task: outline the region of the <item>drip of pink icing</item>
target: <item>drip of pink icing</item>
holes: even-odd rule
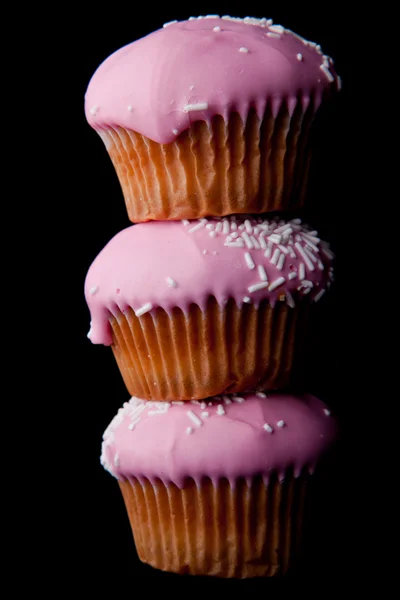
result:
[[[242,396],[243,402],[238,404],[237,397],[224,396],[228,403],[221,402],[224,414],[218,414],[218,402],[209,407],[208,402],[189,402],[179,405],[157,402],[147,402],[134,398],[122,408],[104,433],[101,459],[102,465],[115,476],[122,479],[132,477],[153,479],[160,478],[165,484],[172,482],[182,488],[186,477],[190,477],[199,483],[203,477],[208,477],[215,481],[221,478],[227,478],[233,487],[238,478],[251,478],[257,475],[262,475],[266,484],[271,474],[276,473],[282,481],[288,469],[292,469],[297,477],[305,467],[312,472],[319,461],[335,440],[337,435],[337,424],[324,403],[311,395],[298,396],[274,393],[264,397],[248,394]],[[188,414],[189,410],[199,421],[195,423]],[[266,429],[267,424],[272,428],[272,433]],[[193,430],[188,435],[188,426]]]
[[[196,120],[210,121],[214,115],[221,115],[226,119],[235,110],[245,120],[250,108],[254,108],[261,119],[268,100],[275,115],[284,100],[292,112],[299,98],[307,105],[311,96],[317,108],[325,91],[340,86],[330,57],[323,55],[318,46],[279,26],[268,25],[266,21],[259,21],[257,25],[248,21],[211,18],[179,22],[154,32],[116,51],[100,65],[90,81],[85,98],[85,111],[88,122],[94,129],[111,128],[117,126],[136,131],[158,143],[170,143]],[[187,105],[205,104],[201,110],[187,110]]]
[[[239,307],[245,302],[253,303],[257,307],[261,301],[267,299],[272,305],[279,300],[286,300],[290,307],[300,301],[319,300],[332,279],[331,256],[326,243],[320,242],[316,232],[310,232],[309,228],[298,223],[297,219],[288,222],[276,220],[248,219],[244,215],[220,219],[214,218],[183,222],[148,222],[130,226],[116,235],[99,254],[89,269],[85,283],[85,294],[91,315],[91,329],[88,335],[93,343],[111,345],[112,337],[109,322],[110,315],[131,307],[135,312],[160,307],[169,312],[177,306],[186,312],[193,302],[204,310],[209,296],[214,296],[222,307],[232,297]],[[293,231],[287,236],[283,236],[285,225]],[[259,246],[248,249],[245,241]],[[242,239],[243,248],[225,244],[239,244]],[[304,257],[299,250],[299,246],[303,249]],[[282,239],[275,238],[270,236],[279,235]],[[270,246],[269,257],[265,255]],[[279,281],[283,282],[271,290]]]

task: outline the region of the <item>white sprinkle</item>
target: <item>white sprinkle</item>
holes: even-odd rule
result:
[[[285,262],[286,258],[285,254],[282,253],[279,258],[277,265],[276,265],[278,270],[282,270]]]
[[[224,402],[224,404],[228,405],[232,403],[232,401],[228,396],[224,395],[223,394],[222,398]]]
[[[216,231],[210,231],[209,234],[209,236],[213,238],[216,237],[217,233]]]
[[[174,128],[173,127],[172,132],[174,135],[178,135],[179,131],[178,129]]]
[[[268,240],[276,244],[280,244],[282,240],[282,236],[274,233],[269,236],[268,235]]]
[[[265,250],[266,248],[267,250],[267,245],[265,239],[265,237],[260,234],[259,239],[260,247]]]
[[[246,402],[245,401],[245,399],[241,397],[237,396],[232,396],[232,398],[233,402],[240,403]]]
[[[327,248],[326,247],[322,247],[321,252],[330,259],[332,260],[334,258],[334,254]]]
[[[236,239],[238,237],[238,233],[235,231],[233,231],[230,235],[231,239]]]
[[[270,25],[269,27],[270,31],[272,31],[279,34],[283,34],[285,31],[284,27],[283,27],[280,25]]]
[[[94,116],[95,116],[99,108],[97,105],[96,105],[92,107],[89,112]]]
[[[232,238],[231,236],[227,236],[225,242],[228,243],[232,242]]]
[[[324,412],[326,416],[330,416],[331,415],[331,411],[329,409],[325,408],[324,407]]]
[[[129,430],[133,430],[136,424],[137,423],[132,422],[134,423],[130,423],[128,427]]]
[[[304,250],[311,260],[315,263],[317,263],[317,259],[318,260],[313,253],[308,247],[305,247]]]
[[[145,304],[137,310],[136,309],[135,314],[138,318],[139,317],[148,312],[152,310],[153,307],[152,303],[149,302]]]
[[[246,228],[245,227],[244,224],[240,224],[238,227],[239,230],[242,231]]]
[[[300,218],[295,218],[290,221],[292,224],[299,225],[303,222],[302,221]]]
[[[271,38],[281,39],[279,34],[271,32],[268,32],[266,35]]]
[[[241,236],[245,243],[248,249],[253,249],[254,247],[252,242],[248,234],[249,233],[247,233],[243,231],[241,235]]]
[[[243,302],[246,303],[251,303],[252,301],[250,297],[246,296],[243,297]]]
[[[120,461],[119,456],[117,453],[114,458],[114,465],[118,467],[120,466]]]
[[[290,280],[293,280],[295,277],[296,279],[297,273],[293,271],[294,272],[290,272],[288,276],[289,281]]]
[[[309,247],[316,252],[319,252],[319,248],[314,244],[306,238],[303,236],[302,236],[305,242],[307,247]]]
[[[176,405],[183,405],[186,404],[182,401],[172,401],[171,404]]]
[[[284,277],[279,277],[279,278],[272,282],[269,287],[269,291],[273,291],[274,290],[281,285],[286,281]]]
[[[289,254],[289,249],[285,246],[281,244],[278,244],[278,248],[286,255]]]
[[[164,25],[163,23],[163,28],[166,28],[173,24],[178,22],[177,20],[173,20],[169,22],[166,22]]]
[[[289,291],[286,291],[286,301],[289,307],[293,308],[295,307],[295,303],[293,297]]]
[[[91,339],[92,332],[91,328],[87,334],[87,338],[90,339]]]
[[[317,237],[312,233],[318,233],[316,232],[308,233],[305,232],[301,234],[301,237],[307,240],[308,241],[315,242],[313,243],[317,244],[321,241],[319,237]]]
[[[132,420],[136,420],[143,411],[145,410],[146,406],[145,404],[140,404],[142,405],[137,405],[131,412],[129,415],[130,419]]]
[[[194,430],[193,428],[189,426],[190,427],[187,427],[186,431],[187,435],[188,435],[192,434]]]
[[[221,232],[222,230],[223,224],[222,226],[222,221],[219,221],[216,226],[215,229],[216,232]]]
[[[277,426],[280,428],[283,428],[285,426],[285,422],[282,420],[281,420],[277,422]]]
[[[300,53],[299,52],[296,56],[297,60],[302,61],[303,59],[303,55]]]
[[[245,260],[247,265],[251,270],[255,268],[255,265],[251,256],[249,252],[245,252],[244,254]]]
[[[190,91],[192,91],[196,88],[195,87],[194,85],[190,85],[189,88]]]
[[[285,224],[276,228],[273,235],[280,234],[282,234],[290,230],[289,233],[293,232],[292,231],[292,229],[290,223],[285,223]]]
[[[183,107],[183,111],[187,113],[187,112],[196,111],[200,111],[207,110],[208,108],[208,103],[206,102],[202,102],[204,103],[192,104],[188,104]]]
[[[231,221],[230,226],[231,231],[234,231],[237,236],[237,224],[236,222],[232,222]]]
[[[252,285],[248,287],[248,291],[251,293],[255,292],[259,290],[264,289],[268,287],[268,282],[266,281],[267,282],[262,282]]]
[[[222,222],[223,224],[223,228],[222,233],[226,235],[229,234],[230,230],[230,224],[228,220],[224,219]]]
[[[271,264],[276,265],[277,265],[278,260],[280,255],[280,250],[277,248],[276,248],[271,259]]]
[[[317,265],[318,266],[320,270],[324,270],[324,266],[322,262],[323,261],[318,260]]]
[[[194,226],[189,229],[188,232],[191,233],[195,232],[204,227],[205,227],[206,223],[205,221],[201,221]]]
[[[91,287],[89,291],[90,296],[91,295],[95,295],[99,289],[100,288],[96,285],[92,287]]]
[[[315,295],[314,300],[316,302],[320,300],[320,299],[324,294],[326,290],[325,289],[322,289]]]
[[[338,91],[340,91],[342,87],[342,80],[340,76],[337,76],[337,87]]]
[[[309,270],[314,271],[315,269],[313,264],[308,256],[299,242],[295,242],[295,247],[301,255],[306,265]]]
[[[181,220],[182,223],[185,227],[189,225],[190,223],[190,221],[186,219]]]
[[[329,70],[325,64],[321,64],[320,67],[321,70],[323,71],[327,78],[329,82],[333,82],[334,80],[334,78]]]
[[[214,230],[214,225],[212,223],[208,223],[206,226],[207,229],[210,230]]]
[[[291,247],[293,246],[289,246],[288,249],[289,249],[289,253],[292,259],[293,258],[297,258],[297,256],[293,248]]]
[[[251,223],[250,219],[246,219],[244,223],[244,225],[246,229],[247,233],[253,233],[253,225]]]
[[[255,249],[260,249],[261,247],[259,243],[256,238],[252,235],[250,237],[251,242],[252,242]]]
[[[207,249],[203,249],[202,253],[203,251],[203,255],[205,255],[209,252],[208,251]]]
[[[217,414],[221,416],[224,415],[225,415],[225,410],[224,408],[220,403],[217,408]]]
[[[299,268],[299,278],[300,280],[304,280],[305,278],[305,267],[304,263],[300,263]]]
[[[247,53],[249,52],[248,48],[244,47],[240,47],[239,50],[239,52],[243,53]]]
[[[266,422],[263,426],[263,427],[267,432],[271,433],[273,432],[273,428],[267,423]]]
[[[225,242],[224,246],[231,247],[243,248],[244,246],[243,240],[239,239],[239,240],[231,242]]]
[[[268,278],[263,265],[259,265],[258,267],[258,271],[260,279],[263,281],[268,281]]]
[[[313,283],[311,281],[307,280],[303,280],[300,286],[300,288],[302,287],[313,288]]]
[[[268,396],[263,392],[256,392],[256,396],[261,398],[265,398]]]
[[[221,27],[217,26],[216,25],[213,29],[214,32],[218,32],[221,31]]]
[[[203,424],[201,420],[192,410],[188,410],[186,414],[196,426],[200,427]]]
[[[176,288],[178,284],[177,283],[174,279],[168,276],[167,279],[168,286],[171,287]]]
[[[127,108],[129,112],[133,112],[133,106],[132,105],[128,105],[128,107]]]
[[[256,225],[253,229],[253,233],[254,235],[258,235],[259,233],[259,229]]]
[[[209,412],[205,411],[203,412],[202,413],[202,417],[204,418],[208,418],[209,416]]]

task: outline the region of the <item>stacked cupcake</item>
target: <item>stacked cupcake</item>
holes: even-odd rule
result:
[[[123,495],[140,559],[156,567],[171,572],[241,578],[284,574],[299,554],[303,537],[302,525],[311,474],[330,449],[336,437],[336,423],[323,402],[301,390],[308,315],[332,283],[332,256],[328,245],[293,212],[302,208],[306,198],[314,116],[341,87],[330,58],[315,44],[266,19],[209,16],[166,24],[162,29],[115,52],[96,71],[86,93],[86,116],[103,140],[117,172],[132,225],[117,234],[100,253],[89,269],[84,288],[91,315],[90,341],[111,346],[130,396],[104,434],[101,464],[117,478]]]

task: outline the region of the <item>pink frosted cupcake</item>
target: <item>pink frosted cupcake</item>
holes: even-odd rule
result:
[[[310,128],[318,110],[341,86],[330,57],[323,54],[319,46],[266,19],[219,17],[214,16],[173,23],[122,48],[106,59],[93,75],[86,92],[85,107],[87,120],[102,138],[116,170],[123,192],[130,220],[134,222],[227,215],[237,213],[258,213],[298,208],[303,205],[311,153]]]
[[[138,553],[141,560],[157,568],[178,573],[238,578],[283,575],[299,556],[304,538],[303,524],[314,467],[321,461],[336,439],[337,425],[325,404],[309,395],[299,397],[281,394],[265,395],[228,396],[190,404],[146,402],[133,398],[121,409],[104,434],[101,462],[118,480],[124,498]]]
[[[229,218],[179,222],[152,222],[135,225],[123,230],[110,241],[91,265],[85,283],[85,292],[92,319],[89,337],[93,343],[111,345],[120,370],[130,394],[149,400],[181,400],[200,399],[218,394],[256,390],[281,389],[295,383],[295,376],[302,365],[307,318],[313,304],[323,296],[332,278],[332,254],[316,232],[301,224],[298,219],[288,221],[254,219],[233,216]]]

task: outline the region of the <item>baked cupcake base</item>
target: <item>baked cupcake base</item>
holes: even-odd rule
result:
[[[170,315],[160,308],[138,317],[131,308],[110,318],[113,335],[112,349],[129,394],[149,400],[163,401],[201,399],[216,395],[257,389],[268,390],[284,388],[291,383],[300,386],[304,343],[309,307],[307,302],[291,308],[284,301],[276,303],[273,308],[266,300],[257,307],[245,303],[239,308],[232,298],[224,307],[219,306],[215,298],[210,298],[204,311],[197,305],[191,304],[187,314],[180,309],[173,309]]]
[[[198,485],[189,478],[181,490],[175,484],[164,485],[160,480],[153,483],[146,479],[140,481],[135,478],[118,482],[124,499],[133,533],[136,547],[140,560],[158,569],[181,574],[206,575],[224,578],[248,578],[284,575],[300,556],[306,492],[309,475],[305,473],[296,479],[290,474],[281,484],[275,476],[266,486],[261,477],[248,483],[242,479],[232,488],[229,482],[223,479],[215,484],[207,478]]]

